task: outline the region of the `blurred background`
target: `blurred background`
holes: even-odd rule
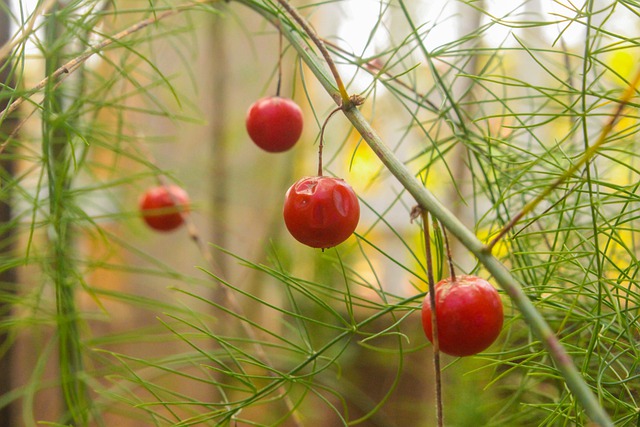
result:
[[[325,135],[325,173],[346,179],[361,199],[362,215],[356,234],[339,247],[323,252],[300,245],[286,231],[280,218],[285,190],[300,177],[315,174],[320,128],[335,105],[286,40],[255,9],[277,10],[273,2],[252,2],[46,1],[0,1],[0,47],[4,85],[16,92],[0,96],[0,108],[29,93],[45,76],[105,38],[169,11],[172,15],[118,40],[93,56],[59,85],[48,84],[2,124],[3,156],[3,317],[1,426],[69,425],[73,420],[61,388],[61,333],[60,284],[69,281],[78,329],[74,345],[81,357],[79,376],[89,398],[84,419],[90,425],[123,426],[180,425],[343,425],[356,422],[369,426],[435,425],[431,345],[424,339],[419,310],[426,287],[425,243],[421,224],[409,218],[415,203],[340,113],[329,120]],[[328,46],[349,91],[366,97],[362,112],[403,163],[478,236],[487,241],[540,188],[545,187],[585,150],[585,135],[595,140],[638,64],[638,7],[624,2],[515,1],[396,1],[347,0],[331,2],[292,1]],[[535,223],[498,247],[498,257],[514,271],[558,331],[566,331],[572,351],[593,334],[580,315],[604,316],[591,299],[578,309],[572,303],[603,276],[613,281],[607,294],[622,330],[611,331],[629,346],[609,354],[627,374],[611,393],[627,403],[620,417],[631,424],[639,382],[637,361],[626,363],[637,355],[637,248],[637,107],[615,126],[612,149],[596,163],[597,177],[571,180],[534,215]],[[560,425],[585,416],[572,402],[543,350],[504,297],[506,318],[503,336],[485,355],[467,359],[444,358],[446,426]],[[244,125],[246,110],[256,99],[276,94],[280,56],[282,69],[281,95],[295,100],[305,112],[304,136],[292,150],[280,155],[263,152],[249,140]],[[160,178],[181,185],[192,199],[191,225],[171,233],[156,233],[139,220],[139,196]],[[487,275],[463,246],[452,241],[453,258],[458,271]],[[436,279],[448,276],[442,240],[434,239]],[[49,134],[65,140],[63,161],[44,149]],[[52,219],[51,200],[59,200],[66,216],[63,237]],[[603,208],[594,212],[584,189],[597,180]],[[51,195],[57,163],[65,164],[60,200]],[[589,217],[620,226],[593,231]],[[291,372],[281,387],[270,386],[273,376]],[[578,350],[576,359],[589,371],[592,361]],[[364,321],[358,333],[348,334],[350,322]],[[47,113],[48,97],[54,97],[56,111]],[[55,253],[71,262],[62,269]],[[593,252],[604,256],[596,269]],[[609,363],[604,355],[594,372]],[[560,301],[545,302],[558,292]]]

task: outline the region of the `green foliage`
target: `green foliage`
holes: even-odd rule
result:
[[[36,10],[0,7],[16,29],[14,38],[0,42],[0,106],[20,107],[0,117],[0,203],[12,213],[0,223],[0,273],[4,273],[0,285],[0,360],[13,374],[0,399],[1,408],[11,408],[15,425],[187,426],[192,425],[434,425],[432,350],[422,332],[419,313],[427,286],[425,245],[432,247],[437,279],[447,274],[444,234],[438,228],[426,242],[419,222],[409,219],[416,202],[404,180],[369,148],[370,140],[336,115],[325,130],[325,173],[345,177],[361,197],[362,218],[356,235],[338,247],[322,252],[303,247],[286,235],[280,216],[283,192],[299,176],[314,173],[319,130],[340,94],[312,39],[277,1],[195,2],[96,1],[40,2]],[[544,319],[576,366],[586,393],[594,393],[598,406],[585,405],[566,369],[540,334],[538,322],[503,290],[507,318],[500,340],[484,354],[464,359],[444,358],[445,423],[452,426],[586,425],[601,406],[617,426],[638,426],[640,378],[639,199],[640,150],[637,83],[638,33],[619,23],[637,23],[640,10],[633,2],[555,2],[553,11],[518,5],[502,12],[490,1],[452,1],[425,14],[416,1],[364,1],[374,19],[350,29],[366,41],[359,47],[342,41],[345,2],[294,3],[304,18],[310,20],[337,64],[348,92],[367,99],[356,119],[376,129],[389,152],[375,151],[383,159],[392,155],[450,210],[444,213],[487,243],[523,211],[524,215],[493,248],[493,253],[521,286],[529,306]],[[283,34],[283,91],[306,109],[305,135],[293,152],[275,156],[257,152],[242,129],[245,107],[276,85],[280,28]],[[137,196],[157,181],[182,183],[195,201],[188,225],[176,233],[154,236],[138,219]],[[492,271],[467,240],[451,239],[456,269],[490,278]],[[222,114],[225,124],[219,140],[210,138],[212,123]],[[456,20],[461,26],[448,40],[433,39]],[[208,98],[228,86],[229,96],[211,106]],[[500,42],[491,41],[498,30],[510,34]],[[458,8],[458,18],[447,16],[446,7]],[[578,27],[580,43],[567,39]],[[529,203],[542,193],[544,201],[534,206]],[[210,40],[211,26],[220,39]]]

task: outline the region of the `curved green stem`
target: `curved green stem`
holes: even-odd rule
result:
[[[427,210],[465,246],[469,251],[473,253],[484,266],[493,276],[502,289],[510,296],[534,334],[546,347],[570,389],[585,409],[590,418],[601,426],[613,426],[612,422],[579,372],[568,354],[545,320],[535,308],[517,281],[506,268],[491,253],[488,248],[423,186],[386,146],[358,109],[352,108],[344,113],[392,174],[397,178],[423,209]]]
[[[571,358],[540,313],[536,310],[518,282],[505,266],[494,257],[488,247],[484,244],[449,211],[408,169],[384,143],[375,130],[354,105],[343,109],[345,115],[385,166],[415,199],[420,207],[428,211],[464,245],[469,251],[473,253],[484,266],[493,276],[502,289],[508,294],[521,313],[533,333],[543,344],[551,356],[569,388],[591,419],[601,427],[612,427],[613,423],[575,366]],[[263,8],[259,8],[249,0],[236,0],[262,15],[273,24],[278,26],[323,87],[334,100],[341,98],[334,87],[325,67],[319,58],[307,48],[307,45],[295,29],[290,28],[276,16]]]
[[[79,316],[75,301],[77,284],[73,250],[73,240],[72,221],[69,214],[70,196],[69,191],[72,179],[69,166],[69,139],[56,116],[64,112],[62,105],[62,95],[52,80],[44,87],[44,101],[42,129],[42,147],[49,188],[49,219],[51,226],[50,241],[52,250],[50,267],[56,296],[57,328],[60,364],[59,364],[62,395],[68,419],[79,427],[88,425],[89,414],[88,409],[90,404],[86,385],[82,377],[84,372],[82,343],[79,324]],[[46,23],[46,33],[47,51],[46,64],[47,74],[52,73],[59,65],[62,53],[56,47],[55,42],[60,39],[59,5],[55,5]]]

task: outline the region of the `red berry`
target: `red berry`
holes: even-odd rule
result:
[[[497,338],[503,325],[503,306],[498,293],[494,287],[485,280],[475,276],[464,275],[456,277],[454,283],[451,278],[443,279],[435,285],[436,299],[436,310],[439,345],[441,351],[452,356],[467,356],[476,354],[488,348]],[[433,343],[430,298],[428,293],[424,300],[422,308],[422,322],[425,334],[429,340]]]
[[[171,231],[181,226],[184,221],[182,214],[189,212],[189,198],[186,192],[181,188],[174,185],[168,186],[159,186],[148,189],[142,196],[139,203],[139,207],[143,218],[149,227],[159,231]]]
[[[282,152],[288,150],[297,142],[301,135],[303,126],[303,113],[299,106],[292,100],[275,96],[260,99],[249,107],[246,117],[246,128],[250,137],[256,145],[268,152]]]
[[[347,239],[353,232],[358,224],[360,213],[359,203],[356,195],[352,188],[342,179],[323,176],[302,178],[290,187],[286,194],[283,212],[286,226],[293,237],[300,242],[311,247],[324,249],[338,245]]]

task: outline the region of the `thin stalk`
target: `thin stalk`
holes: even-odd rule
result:
[[[48,0],[46,1],[40,1],[38,5],[31,15],[28,21],[22,25],[19,35],[11,39],[3,40],[0,46],[0,60],[5,60],[16,47],[25,42],[28,38],[32,36],[34,27],[40,18],[48,13],[49,11],[58,0]],[[4,0],[3,0],[6,5],[10,2]],[[6,29],[8,30],[9,24],[7,23]],[[8,11],[8,4],[6,9]]]
[[[280,97],[282,81],[282,73],[283,51],[283,37],[280,32],[278,36],[279,48],[279,54],[277,68],[277,80],[276,93],[276,97]]]
[[[425,242],[425,250],[429,296],[429,302],[431,311],[433,355],[434,367],[436,399],[436,421],[438,427],[443,427],[444,423],[442,385],[442,376],[440,358],[439,340],[437,314],[435,281],[433,271],[433,267],[431,247],[431,236],[429,224],[429,212],[418,207],[411,217],[420,215],[422,217],[423,231]]]
[[[214,2],[217,0],[202,0],[176,7],[154,15],[137,23],[114,35],[107,38],[85,50],[84,52],[53,70],[48,70],[47,76],[37,84],[30,89],[27,93],[14,101],[0,112],[0,125],[6,116],[14,112],[27,100],[47,87],[53,82],[60,82],[79,69],[81,65],[94,55],[98,54],[106,48],[149,26],[167,18],[191,9],[199,5]]]
[[[594,316],[595,322],[593,326],[593,331],[600,331],[601,327],[603,292],[605,278],[602,271],[598,225],[597,221],[599,217],[596,206],[597,204],[591,169],[591,159],[585,158],[584,165],[584,171],[590,205],[593,239],[593,252],[594,260],[593,264],[597,270],[595,273],[597,278],[598,288],[597,304]],[[586,21],[586,38],[583,56],[580,103],[583,114],[581,122],[581,126],[585,153],[590,150],[589,129],[589,122],[587,114],[589,108],[586,94],[591,83],[588,80],[591,61],[587,60],[591,55],[592,45],[594,41],[592,34],[592,24],[594,3],[592,0],[585,3]],[[594,332],[591,336],[582,366],[585,372],[591,362],[600,335]],[[599,140],[603,144],[606,137],[605,132],[609,133],[628,100],[618,105],[616,113],[609,121],[610,125],[603,130]],[[634,92],[627,91],[628,97],[632,96]],[[636,78],[640,77],[640,68]],[[635,89],[635,83],[631,87]]]
[[[328,116],[325,120],[321,128],[319,140],[318,153],[318,165],[317,176],[323,176],[323,159],[324,137],[325,129],[331,117],[336,113],[341,110],[341,107],[338,107],[332,110]]]
[[[403,12],[405,18],[412,30],[412,32],[432,73],[439,88],[442,92],[444,97],[448,102],[458,119],[458,123],[452,118],[452,123],[455,123],[466,137],[469,132],[465,124],[464,117],[452,93],[444,82],[433,61],[432,56],[427,50],[422,38],[419,33],[419,29],[415,25],[407,8],[403,0],[399,0],[399,5]]]
[[[50,80],[44,89],[44,96],[42,128],[42,150],[48,177],[50,237],[52,249],[50,269],[55,289],[60,378],[64,405],[70,421],[77,426],[88,426],[88,401],[86,385],[82,378],[84,370],[82,356],[82,346],[79,328],[79,318],[75,302],[76,274],[76,267],[74,263],[72,219],[68,207],[72,203],[70,190],[71,178],[69,171],[69,140],[57,117],[64,114],[61,93],[54,86],[54,81]],[[59,66],[61,52],[57,46],[60,36],[60,24],[58,14],[61,7],[56,3],[47,19],[46,26],[46,70],[48,75]]]
[[[219,247],[227,247],[228,239],[228,225],[229,209],[228,190],[230,186],[228,166],[229,149],[228,132],[228,127],[229,118],[227,114],[229,107],[228,93],[229,75],[230,68],[228,59],[227,46],[229,39],[225,26],[225,20],[219,16],[215,16],[211,25],[211,38],[214,42],[211,51],[213,72],[212,79],[213,83],[211,96],[218,112],[211,117],[211,166],[212,200],[213,220],[211,224],[211,238]],[[223,277],[227,277],[228,269],[221,254],[217,252],[213,257]]]
[[[334,51],[350,57],[352,61],[361,64],[362,69],[366,71],[371,75],[377,77],[381,74],[385,75],[389,81],[391,81],[415,94],[416,98],[421,100],[424,104],[428,106],[432,112],[438,112],[439,108],[435,103],[428,99],[426,95],[416,92],[416,88],[407,83],[397,76],[391,73],[382,66],[375,60],[370,60],[368,61],[353,53],[326,39],[322,39],[323,43]]]
[[[530,201],[508,222],[491,242],[488,246],[489,250],[493,248],[497,242],[503,238],[524,216],[533,211],[537,205],[543,201],[556,189],[585,166],[588,166],[589,161],[597,154],[599,149],[607,142],[607,138],[611,132],[629,102],[637,91],[638,84],[640,84],[640,68],[639,68],[632,82],[626,89],[619,101],[616,110],[603,127],[597,140],[589,147],[587,141],[585,151],[578,161],[574,163],[567,169],[565,173],[548,186],[536,197]],[[585,127],[587,121],[583,121]]]
[[[448,264],[451,281],[454,282],[456,281],[456,277],[451,248],[448,237],[447,232],[445,227],[440,230],[442,230],[446,251],[447,260]],[[434,227],[438,227],[437,222],[434,222]]]
[[[311,39],[318,48],[323,56],[335,80],[341,100],[338,104],[340,105],[347,106],[350,102],[350,97],[334,62],[324,44],[304,18],[299,13],[296,9],[291,6],[287,0],[278,0],[279,4],[289,13]]]
[[[449,211],[407,168],[386,145],[371,125],[354,105],[342,109],[345,115],[385,166],[414,198],[420,207],[428,211],[462,243],[469,251],[473,253],[510,297],[531,329],[532,333],[543,343],[564,379],[568,387],[593,421],[602,427],[613,427],[613,423],[594,395],[568,354],[545,320],[535,308],[517,281],[500,261],[495,258],[484,244]],[[321,84],[334,100],[341,100],[340,95],[333,86],[330,78],[324,65],[307,46],[296,30],[288,30],[278,18],[269,11],[258,7],[250,0],[236,0],[260,14],[280,29]]]

